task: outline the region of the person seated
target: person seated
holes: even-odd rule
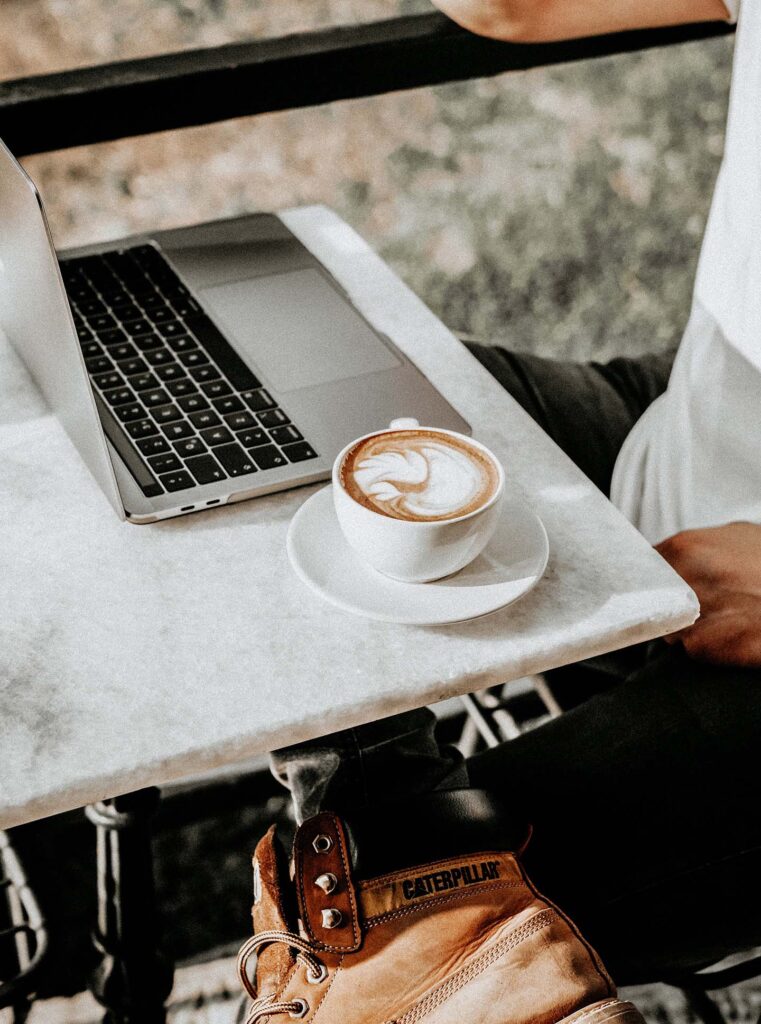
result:
[[[642,1021],[635,1007],[617,999],[614,983],[646,981],[696,969],[761,942],[761,775],[757,768],[761,721],[761,125],[761,2],[745,0],[739,18],[726,149],[703,247],[689,324],[676,354],[579,365],[472,344],[471,352],[646,536],[699,596],[702,613],[696,624],[669,637],[575,667],[602,692],[561,717],[468,760],[435,740],[433,712],[422,708],[274,752],[273,771],[291,792],[299,825],[291,854],[272,829],[255,851],[254,935],[241,951],[240,974],[252,998],[248,1024],[282,1018],[364,1024],[597,1024]],[[734,16],[718,0],[435,0],[444,12],[471,30],[504,40],[537,41]]]

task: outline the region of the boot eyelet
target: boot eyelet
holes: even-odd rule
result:
[[[289,1017],[296,1019],[300,1019],[306,1016],[309,1011],[309,1004],[303,998],[299,998],[292,1000],[294,1006],[298,1004],[299,1008],[300,1009],[289,1011]]]
[[[306,979],[309,984],[316,985],[324,981],[328,975],[327,967],[322,963],[320,963],[318,972],[314,972],[310,969],[307,970],[306,975]]]
[[[343,922],[343,914],[336,908],[328,908],[321,911],[321,921],[323,929],[333,929],[339,927]]]
[[[333,841],[330,836],[323,834],[318,834],[313,840],[312,845],[315,852],[319,854],[326,853],[333,847]]]
[[[315,878],[314,882],[315,886],[321,889],[326,894],[331,894],[337,888],[338,882],[337,876],[330,872],[326,872]]]

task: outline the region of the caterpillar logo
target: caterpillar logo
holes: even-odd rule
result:
[[[460,866],[449,870],[445,870],[418,877],[405,879],[402,883],[402,889],[405,899],[412,900],[422,896],[452,890],[486,881],[499,879],[499,864],[496,860]]]

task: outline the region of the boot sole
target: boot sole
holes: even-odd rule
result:
[[[644,1018],[636,1007],[631,1002],[614,999],[608,999],[588,1006],[561,1020],[557,1024],[612,1024],[615,1020],[615,1024],[645,1024]]]

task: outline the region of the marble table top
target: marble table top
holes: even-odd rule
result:
[[[439,321],[346,224],[324,207],[309,207],[282,214],[287,224],[338,278],[367,317],[411,357],[503,460],[514,490],[541,515],[550,537],[551,556],[544,578],[523,601],[484,618],[450,626],[412,627],[363,620],[324,603],[297,579],[286,560],[285,538],[290,517],[315,488],[302,488],[145,527],[120,522],[6,342],[0,341],[0,827],[6,827],[148,785],[166,783],[287,744],[658,636],[693,622],[698,610],[694,594]]]

